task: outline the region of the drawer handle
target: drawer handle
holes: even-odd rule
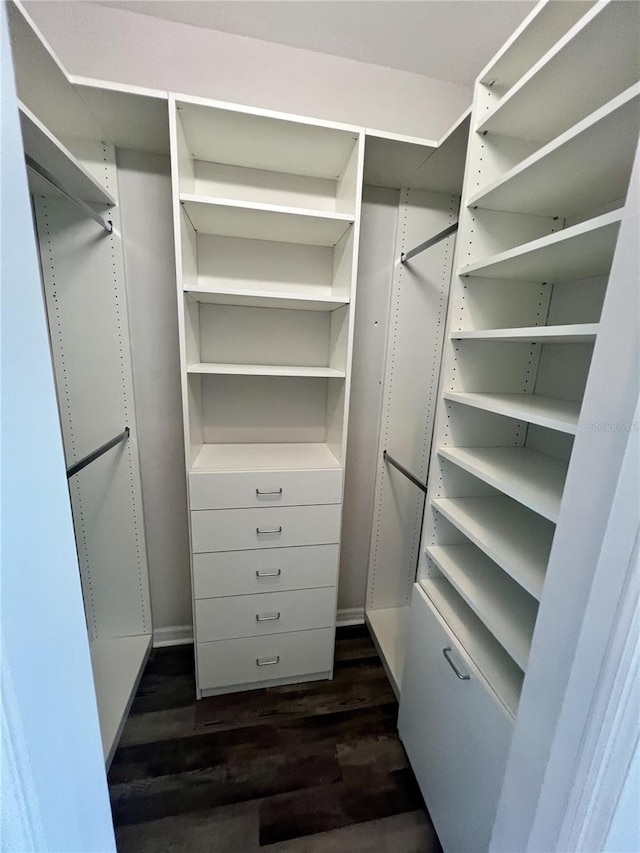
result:
[[[256,496],[275,495],[280,495],[284,492],[282,488],[267,490],[263,490],[256,488]]]
[[[452,660],[449,656],[452,650],[451,647],[443,648],[443,654],[445,658],[452,668],[456,675],[458,679],[463,680],[470,680],[470,674],[462,674],[458,669]]]
[[[270,658],[264,658],[260,659],[260,658],[256,659],[256,664],[259,666],[265,666],[278,664],[280,660],[280,655]]]
[[[271,614],[256,614],[256,620],[259,622],[275,621],[280,619],[281,614],[278,612]]]
[[[256,577],[258,578],[279,577],[281,574],[281,568],[273,571],[257,570],[256,573]]]
[[[256,534],[259,535],[278,534],[282,533],[282,526],[275,528],[262,528],[256,527]]]

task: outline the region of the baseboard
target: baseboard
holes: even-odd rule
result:
[[[345,609],[337,610],[337,627],[344,627],[360,625],[364,624],[364,608],[349,608]]]
[[[193,627],[189,625],[171,626],[154,629],[152,647],[157,648],[189,644],[193,643]]]

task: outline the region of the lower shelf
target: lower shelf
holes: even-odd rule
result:
[[[109,766],[116,748],[151,648],[151,634],[119,638],[107,638],[93,641],[90,646],[91,658],[105,764]]]
[[[409,607],[399,607],[395,608],[385,608],[367,611],[366,617],[373,636],[374,641],[397,698],[399,698],[401,690],[403,670],[406,633]]]
[[[316,443],[244,443],[242,444],[203,444],[193,462],[190,471],[238,471],[247,470],[251,471],[269,469],[281,471],[288,470],[338,468],[342,467],[339,462],[326,444]]]

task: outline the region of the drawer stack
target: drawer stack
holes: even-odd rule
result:
[[[192,533],[195,636],[199,694],[205,696],[262,686],[331,677],[332,673],[341,510],[342,469],[327,470],[208,472],[192,471],[189,476]]]

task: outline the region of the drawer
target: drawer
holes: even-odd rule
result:
[[[196,627],[196,641],[201,642],[272,634],[335,626],[336,615],[336,587],[309,590],[299,590],[222,598],[198,599],[195,603]]]
[[[205,598],[242,595],[274,591],[281,591],[336,586],[340,547],[336,544],[288,548],[276,548],[195,554],[193,562],[194,598]]]
[[[398,726],[401,737],[445,853],[472,850],[481,853],[488,850],[513,729],[513,720],[461,646],[420,586],[415,584],[410,611]],[[442,652],[448,648],[451,660],[468,679],[459,678]]]
[[[192,548],[194,553],[287,547],[291,546],[339,543],[341,510],[341,504],[252,509],[204,510],[191,512]]]
[[[278,505],[289,506],[340,503],[342,498],[342,469],[337,469],[321,470],[233,472],[190,472],[189,478],[190,508],[194,510],[236,508],[247,508]]]
[[[271,636],[267,638],[246,638],[214,642],[198,643],[197,649],[199,690],[206,690],[245,685],[263,681],[326,673],[328,678],[333,666],[334,628],[326,628]]]

